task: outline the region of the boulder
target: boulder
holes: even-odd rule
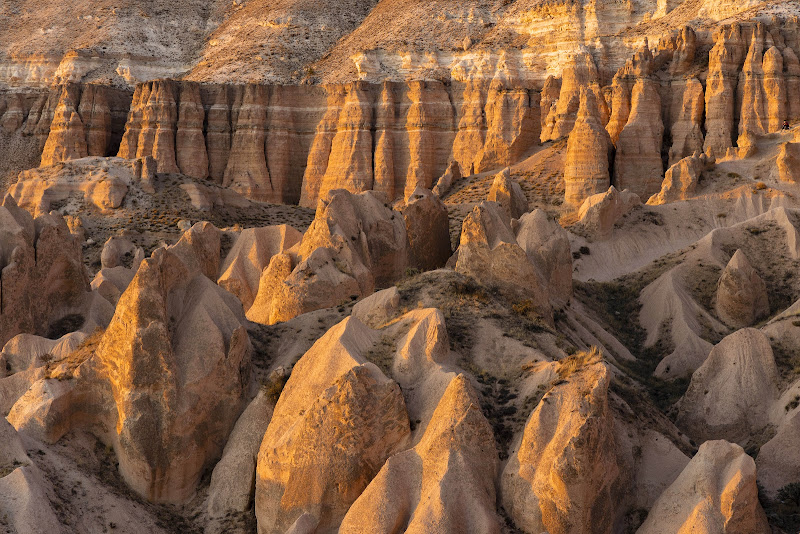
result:
[[[432,192],[441,198],[447,194],[454,183],[461,180],[462,176],[459,164],[454,160],[452,160],[444,174],[437,181]]]
[[[373,328],[379,328],[399,311],[400,296],[397,287],[393,287],[377,292],[364,299],[353,306],[352,315],[365,324]]]
[[[681,200],[686,200],[693,196],[697,187],[701,173],[707,167],[707,157],[703,154],[698,152],[694,155],[680,160],[669,168],[666,174],[659,193],[650,197],[647,202],[648,205],[659,205]]]
[[[719,318],[730,327],[740,328],[751,326],[768,315],[770,310],[766,285],[741,250],[737,250],[723,271],[717,285],[715,309]]]

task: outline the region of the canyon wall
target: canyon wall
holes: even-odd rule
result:
[[[524,160],[540,142],[567,138],[575,127],[582,87],[591,91],[597,104],[596,126],[607,129],[613,149],[609,158],[611,183],[647,198],[659,191],[665,168],[699,151],[722,158],[731,147],[748,147],[751,136],[779,130],[784,119],[800,119],[800,66],[795,49],[800,47],[791,28],[758,22],[726,25],[712,34],[713,46],[703,48],[699,37],[689,26],[673,32],[651,48],[646,40],[606,84],[592,56],[585,49],[567,58],[561,78],[549,78],[540,92],[523,84],[509,68],[497,70],[493,80],[478,76],[467,81],[354,82],[325,85],[219,85],[162,79],[137,85],[134,94],[107,86],[68,84],[40,92],[0,93],[0,144],[23,147],[12,151],[19,160],[2,163],[16,170],[89,156],[116,155],[129,159],[153,156],[161,173],[179,173],[225,186],[256,200],[313,207],[330,190],[342,188],[355,192],[374,190],[385,193],[390,200],[407,196],[418,187],[430,188],[455,163],[463,175],[494,171]],[[576,185],[583,179],[580,157],[568,158],[566,173]],[[580,145],[580,133],[573,136],[572,149]]]
[[[481,171],[506,166],[520,160],[539,140],[540,117],[538,93],[519,87],[507,87],[499,82],[454,83],[422,82],[372,84],[364,82],[322,86],[212,85],[164,80],[139,84],[134,94],[118,156],[126,158],[154,156],[160,172],[177,172],[200,179],[208,178],[257,200],[315,207],[318,199],[331,189],[344,188],[354,192],[378,189],[392,199],[409,195],[417,187],[431,188],[453,159],[465,170]]]

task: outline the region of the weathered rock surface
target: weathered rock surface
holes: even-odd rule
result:
[[[775,170],[777,173],[777,178],[781,181],[789,183],[796,183],[800,182],[800,143],[782,143],[775,165]]]
[[[13,198],[7,195],[0,207],[0,247],[2,262],[2,303],[0,317],[0,343],[4,344],[17,334],[26,333],[46,335],[52,326],[65,316],[76,314],[82,316],[87,313],[89,282],[82,261],[81,247],[70,231],[63,218],[55,214],[41,215],[35,219],[26,211],[16,206]]]
[[[722,441],[706,441],[675,482],[662,494],[649,513],[645,522],[637,532],[641,534],[649,534],[683,532],[709,532],[766,534],[771,531],[758,498],[755,463],[740,446]]]
[[[516,238],[518,243],[541,273],[546,281],[549,297],[554,306],[559,307],[568,304],[572,296],[572,257],[568,232],[555,221],[549,218],[546,212],[539,208],[522,216],[516,229]]]
[[[334,190],[321,200],[314,220],[295,251],[275,255],[262,273],[256,298],[246,314],[250,320],[264,324],[273,324],[313,310],[324,308],[371,294],[376,287],[388,286],[401,277],[409,263],[409,246],[405,223],[401,214],[388,208],[376,193],[370,191],[355,196],[345,190]]]
[[[705,122],[706,136],[704,143],[705,151],[714,157],[720,157],[726,153],[728,148],[732,147],[737,133],[737,123],[736,94],[740,68],[747,52],[740,25],[734,24],[719,29],[715,34],[715,44],[709,55],[709,72],[705,91],[706,109],[706,118]]]
[[[670,167],[666,173],[659,193],[650,197],[647,202],[648,205],[659,205],[691,198],[695,192],[702,172],[707,167],[708,161],[706,155],[698,152],[694,155],[682,159]]]
[[[654,80],[643,78],[637,81],[633,89],[631,111],[628,122],[622,131],[616,145],[615,168],[615,184],[622,190],[627,189],[644,199],[658,192],[664,176],[663,165],[661,158],[661,148],[664,128],[661,116],[661,98]]]
[[[237,296],[241,301],[246,311],[251,307],[258,293],[261,274],[268,265],[272,257],[285,252],[301,240],[302,234],[290,226],[286,225],[246,229],[240,233],[221,266],[221,273],[217,281],[220,286]]]
[[[593,195],[585,200],[581,206],[578,214],[580,226],[596,239],[601,240],[607,239],[611,236],[615,224],[624,216],[641,203],[638,195],[627,190],[619,191],[613,185],[606,192]]]
[[[613,419],[608,407],[608,388],[611,375],[602,363],[596,363],[579,370],[548,392],[531,415],[521,436],[513,443],[509,461],[501,476],[501,502],[517,527],[530,534],[546,531],[551,533],[584,532],[608,533],[612,531],[616,499],[614,486],[620,473],[614,453]]]
[[[720,277],[717,286],[715,305],[716,313],[722,321],[732,327],[741,328],[751,326],[769,314],[769,304],[766,286],[764,282],[741,250],[737,250],[734,254]]]
[[[748,328],[740,330],[728,336],[715,346],[702,366],[693,374],[690,385],[679,406],[679,423],[690,429],[690,433],[703,439],[724,439],[736,442],[745,440],[759,431],[769,422],[768,413],[772,403],[777,399],[777,369],[769,339],[760,331]]]
[[[474,208],[472,212],[465,217],[461,232],[460,245],[455,256],[455,270],[485,283],[497,284],[530,300],[534,310],[548,321],[551,316],[547,286],[541,275],[526,253],[519,245],[510,226],[511,222],[509,216],[498,203],[485,201]]]
[[[522,215],[528,211],[528,202],[521,187],[518,183],[511,179],[510,169],[506,168],[495,176],[487,198],[491,202],[497,202],[508,214],[513,219],[519,219]]]
[[[671,131],[672,145],[669,150],[669,165],[672,166],[681,160],[704,150],[703,120],[705,111],[704,89],[702,84],[697,78],[689,78],[684,80],[673,82],[671,88],[673,93],[670,114],[672,121]]]
[[[115,448],[121,474],[133,489],[150,500],[161,502],[182,502],[192,495],[202,473],[219,454],[239,414],[248,377],[250,347],[240,303],[200,273],[193,272],[170,250],[160,249],[142,263],[131,284],[120,299],[115,316],[99,343],[95,357],[99,379],[109,384],[114,406],[108,428],[115,429],[109,437]]]
[[[407,238],[409,243],[409,265],[423,271],[433,270],[444,266],[451,255],[451,247],[449,231],[449,218],[447,208],[437,195],[426,189],[418,188],[406,200],[401,210],[405,221]]]
[[[425,533],[432,532],[453,533],[469,531],[500,533],[500,520],[495,510],[496,502],[494,480],[497,474],[498,462],[491,426],[481,412],[478,398],[466,377],[459,375],[452,379],[436,408],[421,440],[414,448],[392,456],[347,512],[339,531],[345,533],[395,532],[399,524],[408,533]]]
[[[453,184],[462,178],[462,176],[459,164],[454,159],[448,167],[444,174],[437,181],[433,189],[433,193],[442,198],[449,191]]]
[[[581,88],[580,97],[580,104],[574,127],[569,137],[564,171],[565,191],[565,203],[579,207],[589,196],[606,191],[610,185],[610,160],[613,149],[612,141],[601,121],[594,93],[586,88]]]
[[[348,318],[325,334],[296,364],[280,398],[262,442],[258,456],[256,486],[256,511],[259,533],[284,533],[293,526],[303,532],[336,530],[349,508],[364,490],[386,460],[406,444],[410,430],[404,399],[397,384],[384,376],[374,364],[366,362],[361,353],[372,347],[374,333],[356,319]],[[332,442],[339,443],[338,447],[329,447]]]

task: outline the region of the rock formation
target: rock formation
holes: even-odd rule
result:
[[[11,196],[6,196],[0,208],[0,218],[2,222],[0,234],[0,249],[2,253],[2,293],[0,301],[0,343],[4,343],[19,333],[47,334],[51,326],[63,317],[76,312],[84,313],[89,283],[83,264],[80,245],[71,234],[63,218],[55,214],[41,215],[35,219],[22,209],[17,207]],[[30,291],[36,287],[35,295]]]
[[[409,263],[412,267],[425,271],[443,267],[451,255],[451,248],[449,230],[449,219],[447,207],[435,194],[428,190],[418,188],[406,201],[401,210],[405,221],[407,238],[409,243]]]
[[[401,214],[386,207],[377,194],[370,192],[354,195],[345,190],[334,190],[321,200],[314,221],[305,234],[296,251],[273,255],[267,268],[263,270],[255,299],[246,316],[251,320],[264,324],[272,324],[289,319],[306,312],[335,305],[371,294],[376,286],[388,286],[400,277],[409,264],[409,244],[404,221]],[[416,242],[416,250],[424,250],[423,243]]]
[[[204,179],[209,176],[209,161],[204,134],[204,126],[205,112],[201,98],[199,84],[183,83],[180,89],[177,129],[175,145],[177,164],[182,174],[196,178]]]
[[[589,89],[581,88],[580,97],[580,105],[574,127],[569,137],[564,171],[565,191],[565,203],[579,207],[589,196],[606,191],[610,184],[610,161],[613,149],[611,139],[602,124],[594,95]]]
[[[736,134],[736,126],[738,118],[738,110],[735,105],[739,70],[745,57],[746,49],[741,27],[737,24],[720,28],[715,33],[715,44],[709,55],[709,72],[706,84],[705,100],[706,114],[705,126],[706,134],[704,145],[706,152],[715,157],[720,157],[726,153],[728,148],[732,147]]]
[[[645,199],[658,192],[664,175],[661,153],[662,138],[664,129],[661,117],[661,100],[654,80],[638,79],[633,89],[631,112],[627,124],[620,134],[616,147],[614,180],[619,189],[627,189]]]
[[[523,297],[531,300],[532,306],[540,316],[548,320],[551,316],[547,286],[540,273],[517,242],[512,230],[509,216],[498,203],[484,202],[474,208],[472,212],[465,217],[461,232],[460,245],[455,256],[455,270],[479,280],[483,283],[497,284]]]
[[[647,202],[648,205],[658,205],[681,200],[685,200],[694,195],[696,189],[702,172],[706,167],[708,163],[707,157],[702,153],[699,152],[694,155],[682,159],[669,168],[662,183],[661,190],[658,194],[651,196]]]
[[[670,115],[672,119],[671,133],[672,143],[669,152],[669,166],[674,165],[682,159],[704,150],[704,139],[702,124],[705,108],[703,84],[697,78],[689,78],[678,82],[672,82],[672,88],[673,94]]]
[[[466,376],[460,375],[451,381],[436,408],[420,442],[413,448],[390,457],[377,475],[353,504],[345,516],[338,532],[351,533],[393,532],[401,523],[405,532],[412,533],[444,532],[453,533],[474,530],[490,533],[500,533],[500,522],[495,510],[496,500],[494,482],[498,466],[497,455],[491,427],[481,412],[477,396]]]
[[[405,446],[410,431],[408,417],[400,388],[373,364],[365,361],[361,353],[369,348],[374,333],[356,319],[348,318],[327,333],[297,363],[278,402],[258,454],[256,486],[256,510],[259,534],[282,533],[293,527],[302,531],[325,531],[337,528],[348,510],[390,456]],[[340,447],[325,446],[335,441]]]
[[[433,189],[432,192],[441,198],[448,193],[454,182],[459,181],[462,177],[459,164],[453,159],[444,174],[437,181]]]
[[[193,494],[201,474],[219,454],[240,412],[249,373],[250,343],[243,325],[245,321],[239,302],[199,272],[186,265],[172,250],[160,249],[142,263],[132,282],[120,299],[114,318],[103,335],[96,352],[97,371],[101,381],[107,381],[115,405],[108,428],[115,429],[109,437],[116,452],[122,476],[133,489],[151,501],[181,503]]]
[[[755,463],[740,446],[722,441],[706,441],[700,448],[698,452],[673,484],[661,495],[638,532],[642,534],[650,534],[699,531],[710,532],[767,534],[771,531],[758,498]]]
[[[741,250],[737,250],[731,259],[720,277],[717,287],[715,306],[717,314],[722,321],[730,326],[739,328],[751,326],[769,314],[769,305],[766,285]]]
[[[608,400],[609,371],[601,363],[594,363],[577,371],[546,394],[529,418],[523,433],[512,446],[510,458],[501,476],[501,502],[519,529],[532,534],[546,531],[554,534],[579,531],[603,533],[612,532],[615,498],[614,487],[619,475],[619,470],[614,453],[613,420],[609,411]]]
[[[580,103],[580,93],[582,87],[590,87],[595,94],[600,113],[600,120],[604,126],[609,120],[609,113],[601,94],[598,82],[599,78],[596,65],[591,55],[585,50],[570,56],[564,67],[558,101],[554,107],[550,109],[542,129],[541,139],[543,142],[560,138],[569,135],[572,130]]]
[[[796,143],[783,143],[781,147],[775,163],[775,168],[778,180],[789,183],[796,183],[800,182],[800,144]]]
[[[558,308],[568,304],[572,296],[572,257],[568,233],[555,221],[551,220],[543,210],[537,209],[522,216],[516,229],[516,240],[543,276],[547,285],[551,302]]]
[[[581,206],[578,213],[579,219],[579,225],[595,239],[602,240],[610,238],[614,227],[619,220],[626,215],[634,208],[642,203],[637,195],[627,190],[620,192],[612,185],[606,193],[599,193],[587,198]]]
[[[301,240],[302,234],[290,226],[285,225],[253,228],[243,230],[236,240],[221,266],[221,273],[217,281],[220,286],[237,296],[241,301],[246,311],[251,307],[258,293],[261,274],[269,264],[272,257],[285,252]]]
[[[768,410],[778,395],[776,385],[777,369],[769,339],[760,331],[753,329],[742,329],[724,338],[711,352],[703,365],[693,374],[690,386],[680,403],[679,423],[686,425],[694,435],[704,439],[725,439],[737,442],[761,430],[768,422]]]
[[[495,176],[494,180],[488,194],[487,200],[491,202],[497,202],[508,214],[513,219],[519,219],[522,215],[528,211],[528,201],[519,183],[511,179],[510,169],[506,168]]]

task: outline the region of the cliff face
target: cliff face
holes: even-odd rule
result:
[[[800,117],[800,64],[794,47],[800,49],[795,26],[774,21],[770,23],[736,23],[720,28],[711,36],[686,26],[665,37],[653,48],[645,41],[611,78],[586,48],[567,56],[561,78],[549,77],[539,91],[528,82],[509,58],[479,67],[465,62],[449,81],[370,82],[362,81],[330,85],[212,85],[163,79],[138,85],[133,95],[101,85],[64,85],[42,93],[7,93],[0,96],[0,135],[28,145],[19,161],[6,164],[19,170],[41,153],[42,166],[81,157],[117,154],[126,158],[154,157],[158,172],[208,179],[256,200],[315,207],[318,199],[340,187],[356,193],[375,189],[391,200],[409,196],[418,186],[429,190],[454,161],[464,175],[498,170],[522,161],[542,141],[564,138],[574,132],[582,88],[591,91],[597,106],[596,123],[607,131],[616,152],[608,155],[615,171],[609,178],[613,185],[631,188],[645,198],[658,191],[665,168],[701,150],[722,158],[730,147],[747,146],[752,135],[778,131],[784,119]]]
[[[326,86],[199,86],[193,83],[164,80],[139,85],[134,95],[119,156],[127,158],[153,156],[158,162],[159,172],[179,172],[200,179],[210,178],[254,199],[279,203],[299,203],[310,208],[330,190],[341,188],[356,192],[376,189],[392,199],[411,194],[417,187],[432,188],[436,179],[444,173],[453,158],[464,167],[485,170],[515,163],[538,142],[539,112],[538,93],[519,87],[507,87],[498,81],[492,84],[445,84],[438,82],[421,82],[373,84],[363,82]]]

